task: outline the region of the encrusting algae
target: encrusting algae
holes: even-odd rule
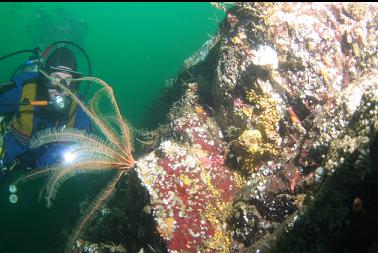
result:
[[[273,98],[268,96],[267,94],[257,95],[253,89],[246,92],[247,103],[251,105],[247,112],[251,114],[250,122],[250,126],[242,132],[237,141],[243,146],[247,153],[244,159],[247,172],[248,171],[254,171],[254,164],[263,160],[274,160],[275,158],[279,158],[279,151],[281,140],[278,129],[279,129],[279,122],[281,119],[280,113],[278,111],[278,102]]]

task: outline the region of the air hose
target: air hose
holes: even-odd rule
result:
[[[16,55],[24,53],[33,53],[36,58],[40,57],[39,56],[40,49],[38,48],[34,48],[36,49],[31,49],[21,50],[5,55],[1,57],[0,56],[0,61],[1,61],[8,58],[13,56]]]

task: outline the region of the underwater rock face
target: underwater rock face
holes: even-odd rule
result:
[[[75,248],[74,252],[81,253],[104,253],[108,252],[117,253],[125,253],[127,252],[125,248],[121,245],[113,245],[115,244],[108,245],[103,243],[99,244],[94,243],[87,241],[85,241],[80,239],[78,240],[77,240],[75,244]]]
[[[166,241],[171,252],[194,249],[184,247],[183,242],[192,247],[217,251],[256,252],[268,252],[273,249],[277,239],[291,229],[303,215],[317,196],[317,191],[334,188],[326,183],[350,156],[363,152],[365,158],[355,162],[367,164],[372,151],[365,147],[376,136],[378,108],[377,102],[378,76],[377,65],[378,5],[373,3],[237,3],[228,12],[220,31],[203,62],[192,61],[195,66],[187,65],[192,80],[197,82],[198,86],[189,85],[185,97],[172,108],[170,116],[171,128],[175,139],[164,141],[157,150],[138,161],[138,173],[150,193],[159,232]],[[177,225],[193,221],[191,217],[198,217],[207,212],[202,209],[204,204],[213,207],[218,200],[224,203],[233,202],[233,208],[228,211],[227,227],[231,232],[233,239],[223,238],[223,248],[209,247],[209,242],[222,241],[213,237],[217,234],[214,229],[215,220],[199,226],[192,224],[196,230],[183,235],[175,234]],[[180,221],[179,209],[186,210],[192,206],[200,207],[197,214]],[[220,178],[225,182],[218,186],[204,185],[205,180],[201,173],[205,173],[214,179]],[[211,101],[211,124],[201,108],[205,107],[204,101]],[[246,180],[240,192],[236,195],[240,180],[235,180],[238,176],[226,169],[226,165]],[[194,187],[194,197],[190,204],[183,202],[182,197],[188,195]],[[196,99],[189,99],[197,91],[210,97],[200,97],[202,107]],[[233,188],[220,194],[209,194],[215,189],[224,189],[231,184]],[[369,167],[357,166],[363,176],[368,175]],[[197,174],[197,180],[188,175],[187,170]],[[198,240],[196,236],[202,233],[204,240]],[[222,237],[227,234],[224,229],[220,229]],[[221,217],[220,222],[225,222],[225,212]],[[177,180],[171,183],[173,174]],[[292,250],[286,248],[281,253]]]
[[[377,43],[378,29],[377,4],[353,3],[239,3],[229,11],[221,29],[217,63],[215,67],[215,78],[210,82],[214,103],[215,119],[220,125],[231,145],[228,162],[236,169],[246,175],[247,183],[235,201],[229,225],[233,228],[234,247],[239,250],[257,243],[265,235],[274,233],[278,226],[298,208],[302,207],[306,194],[310,193],[315,186],[334,173],[335,168],[330,169],[328,164],[339,163],[331,158],[330,147],[352,127],[357,127],[356,131],[362,136],[364,127],[374,124],[377,118]],[[350,122],[362,109],[367,97],[371,99],[371,108],[363,113],[364,125],[352,126]],[[269,251],[270,245],[254,249]],[[357,149],[361,146],[348,143]]]
[[[162,142],[157,150],[138,160],[136,170],[141,180],[151,195],[151,204],[159,233],[166,243],[169,252],[218,252],[227,250],[230,244],[230,235],[225,226],[229,206],[240,186],[236,175],[225,166],[223,152],[224,148],[220,139],[222,135],[220,130],[197,101],[197,84],[192,83],[186,94],[171,110],[171,131],[176,138]]]
[[[337,252],[341,251],[362,252],[374,252],[377,243],[366,227],[377,227],[378,204],[374,201],[377,194],[378,98],[377,44],[378,28],[377,4],[350,3],[235,3],[233,8],[227,10],[227,15],[217,36],[206,43],[199,51],[186,61],[173,90],[185,90],[183,95],[170,109],[167,125],[163,126],[162,143],[148,147],[156,149],[137,160],[136,173],[150,196],[151,208],[158,232],[169,252]],[[357,245],[344,246],[341,240],[346,238]],[[360,235],[347,234],[356,229]],[[180,83],[180,77],[190,77]]]

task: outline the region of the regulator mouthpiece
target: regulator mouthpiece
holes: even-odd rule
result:
[[[66,103],[66,99],[62,96],[58,95],[59,96],[56,96],[53,102],[56,107],[61,110],[62,109],[65,107]]]

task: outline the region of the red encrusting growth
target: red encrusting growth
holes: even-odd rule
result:
[[[138,162],[137,170],[142,181],[149,191],[158,231],[165,241],[169,252],[221,252],[229,246],[229,238],[224,226],[226,215],[226,209],[239,189],[237,185],[235,174],[226,167],[224,159],[220,133],[214,133],[208,121],[206,113],[197,107],[197,110],[187,110],[185,115],[174,120],[173,131],[191,145],[180,145],[172,141],[166,141],[161,144],[159,156],[155,153],[151,154]],[[195,109],[196,97],[190,89],[184,101],[189,101],[190,107]]]

